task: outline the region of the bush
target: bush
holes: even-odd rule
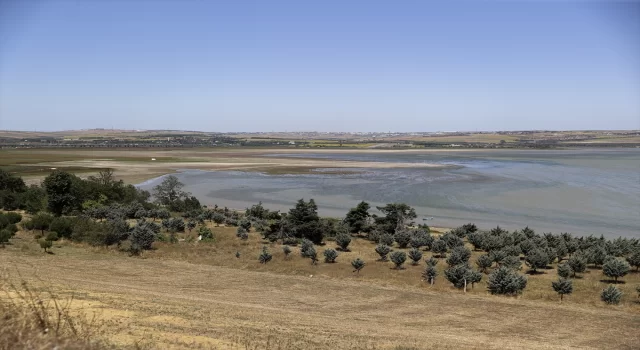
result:
[[[51,248],[53,244],[52,241],[44,239],[40,239],[39,242],[40,247],[45,251],[43,252],[47,252],[47,250]]]
[[[613,258],[604,263],[602,270],[604,275],[608,277],[613,277],[616,282],[619,277],[624,277],[628,273],[630,269],[630,265],[626,261],[615,258]]]
[[[315,265],[317,262],[317,252],[314,246],[313,245],[302,251],[303,257],[311,259],[312,264]]]
[[[446,253],[448,249],[446,242],[445,242],[441,239],[436,239],[433,243],[432,247],[432,251],[437,254],[441,258],[446,257]]]
[[[31,221],[33,229],[40,230],[44,236],[44,231],[49,229],[50,226],[54,218],[52,215],[45,213],[39,213],[32,218]]]
[[[463,246],[457,246],[452,249],[450,256],[446,259],[448,266],[453,266],[468,263],[471,255],[471,251]]]
[[[176,232],[184,232],[185,228],[185,224],[182,218],[178,218],[176,217],[177,218],[172,218],[163,220],[162,222],[162,226],[169,231]]]
[[[213,232],[209,228],[205,226],[201,226],[198,230],[198,233],[201,238],[201,240],[206,241],[211,241],[214,239]]]
[[[239,238],[242,240],[248,240],[249,236],[248,232],[245,230],[240,234]]]
[[[391,235],[384,233],[386,234],[382,234],[379,238],[379,243],[381,243],[388,246],[392,246],[394,242],[394,237]]]
[[[563,263],[565,264],[559,264],[557,268],[557,272],[559,277],[563,279],[566,279],[570,277],[573,273],[573,271],[568,263]]]
[[[285,254],[285,259],[287,259],[291,253],[292,252],[291,248],[287,245],[285,245],[281,248],[283,249],[284,256]]]
[[[248,219],[244,218],[238,222],[238,226],[242,228],[247,231],[249,231],[251,227],[251,223]]]
[[[375,249],[376,252],[380,257],[379,261],[387,261],[387,255],[391,252],[391,248],[389,246],[382,243],[381,243],[377,245]]]
[[[403,269],[402,265],[405,263],[406,259],[406,253],[402,251],[395,251],[390,255],[390,259],[395,265],[394,269]]]
[[[301,247],[300,252],[302,257],[306,257],[305,252],[310,249],[313,249],[314,247],[313,242],[307,239],[302,239],[301,242]]]
[[[12,236],[12,234],[9,230],[5,229],[1,229],[3,230],[0,230],[0,246],[5,247],[5,244],[9,242],[9,240]]]
[[[18,213],[14,212],[9,212],[5,214],[4,215],[8,221],[9,224],[16,224],[22,221],[22,215]]]
[[[613,305],[619,304],[620,301],[623,293],[616,287],[612,285],[609,285],[608,287],[602,290],[601,295],[601,300],[607,304],[615,304]]]
[[[49,229],[58,233],[59,237],[66,238],[70,238],[73,232],[74,220],[68,217],[57,217],[52,220]]]
[[[488,289],[491,294],[510,295],[516,295],[521,293],[527,285],[527,280],[525,276],[520,275],[513,270],[505,267],[500,267],[489,274],[487,283]]]
[[[530,268],[534,273],[540,268],[545,268],[549,262],[549,258],[547,254],[541,249],[536,249],[531,252],[525,257],[525,262]]]
[[[438,260],[433,257],[428,258],[430,259],[425,259],[426,264],[432,266],[436,266],[438,264]]]
[[[582,273],[586,271],[587,260],[586,259],[583,255],[579,254],[574,254],[573,256],[568,259],[567,264],[569,265],[573,272],[573,277],[575,277],[577,273]]]
[[[592,264],[596,267],[603,265],[606,260],[607,260],[608,254],[607,249],[602,246],[594,246],[588,251],[587,256],[587,261]]]
[[[441,240],[443,240],[446,244],[449,249],[453,249],[454,247],[463,246],[464,246],[464,243],[462,239],[453,234],[449,232],[441,236]]]
[[[411,235],[408,231],[404,230],[400,230],[395,234],[394,238],[400,248],[406,248],[409,244],[411,240]]]
[[[345,233],[341,233],[337,235],[335,239],[337,244],[340,248],[341,250],[346,252],[349,251],[348,247],[351,242],[352,238],[351,240],[351,236]]]
[[[335,261],[338,255],[337,251],[334,249],[328,248],[330,249],[326,249],[323,254],[325,259],[325,263],[335,263]]]
[[[197,225],[197,223],[196,221],[192,219],[187,222],[186,227],[190,233]]]
[[[351,262],[352,267],[354,268],[353,272],[357,272],[359,275],[360,270],[366,265],[365,260],[364,262],[361,258],[357,258]]]
[[[491,267],[493,263],[493,260],[487,254],[483,254],[478,257],[476,261],[476,264],[481,271],[486,273],[487,269]]]
[[[435,266],[427,264],[427,266],[422,274],[423,279],[429,283],[431,285],[433,285],[438,274],[436,269]]]
[[[412,261],[412,265],[418,265],[423,255],[421,251],[417,248],[413,248],[409,251],[408,256]]]
[[[48,233],[45,239],[45,240],[52,241],[57,241],[59,238],[58,234],[55,232],[52,231]]]
[[[467,240],[474,246],[474,250],[481,250],[483,246],[484,234],[480,232],[474,232],[467,235]]]
[[[561,278],[557,281],[552,282],[552,287],[556,293],[560,294],[561,301],[563,300],[563,296],[566,294],[571,294],[573,290],[572,281],[568,279],[562,278]]]
[[[242,235],[247,233],[247,230],[241,226],[239,226],[236,231],[236,237],[241,237]]]
[[[130,252],[134,255],[138,255],[144,250],[149,250],[151,249],[156,237],[156,233],[149,227],[145,225],[136,225],[133,229],[130,234],[130,239],[131,243]]]
[[[269,252],[266,246],[263,246],[263,248],[261,253],[259,256],[259,261],[261,264],[265,264],[272,260],[272,256]]]

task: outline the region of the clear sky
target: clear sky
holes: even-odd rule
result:
[[[20,1],[0,0],[0,129],[38,131],[91,128],[172,129],[215,131],[422,131],[558,129],[640,129],[640,2],[554,1],[366,1],[156,0]]]

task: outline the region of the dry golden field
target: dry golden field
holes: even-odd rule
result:
[[[640,304],[634,289],[640,282],[640,274],[632,273],[623,278],[626,283],[618,285],[625,293],[620,306],[606,306],[599,299],[599,292],[606,284],[600,271],[592,269],[574,281],[574,292],[561,303],[549,284],[556,278],[556,270],[545,270],[544,274],[529,276],[529,283],[522,296],[516,298],[488,295],[484,280],[466,293],[452,287],[443,276],[444,260],[438,264],[440,274],[432,288],[419,278],[425,263],[394,271],[390,262],[377,262],[373,243],[354,238],[350,252],[341,252],[335,264],[320,262],[314,266],[295,249],[288,260],[284,258],[280,245],[263,242],[257,233],[252,233],[246,242],[235,237],[235,228],[212,227],[216,241],[209,243],[191,241],[189,233],[182,236],[187,240],[174,244],[156,242],[154,251],[145,252],[142,257],[131,257],[115,249],[95,248],[63,241],[55,242],[52,254],[43,254],[30,232],[20,232],[5,249],[0,249],[0,264],[10,281],[25,279],[35,286],[51,288],[61,299],[74,294],[73,308],[87,314],[94,314],[102,323],[102,336],[119,346],[137,345],[142,348],[165,349],[201,348],[207,349],[411,349],[452,348],[513,349],[534,348],[547,349],[568,348],[635,349],[640,345]],[[274,259],[266,265],[258,264],[257,256],[263,245],[267,245]],[[353,273],[349,262],[356,257],[362,258],[368,263],[359,275]],[[320,256],[325,248],[335,246],[332,241],[317,249]]]

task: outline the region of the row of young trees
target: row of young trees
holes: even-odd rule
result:
[[[39,213],[21,224],[27,229],[39,231],[49,242],[60,237],[97,245],[113,245],[128,241],[131,252],[136,254],[151,247],[155,240],[177,241],[174,233],[194,230],[199,225],[198,233],[201,240],[213,240],[213,233],[204,225],[206,221],[238,227],[237,236],[246,240],[251,229],[262,234],[264,238],[273,242],[280,240],[285,246],[301,244],[301,253],[315,264],[319,260],[314,245],[322,244],[327,238],[335,240],[337,247],[324,250],[325,262],[335,262],[339,251],[348,251],[353,236],[370,240],[376,243],[375,250],[381,261],[391,260],[397,269],[401,269],[408,258],[415,265],[420,262],[425,251],[432,251],[423,275],[432,284],[437,277],[436,258],[445,259],[447,266],[443,276],[456,287],[463,289],[480,281],[492,269],[487,279],[490,292],[497,294],[518,294],[526,287],[527,279],[518,273],[522,268],[522,260],[532,275],[558,261],[560,279],[552,285],[561,296],[572,292],[571,277],[584,272],[589,264],[602,269],[605,275],[617,280],[626,275],[631,267],[640,268],[640,245],[637,239],[623,239],[608,240],[603,237],[575,237],[565,233],[557,235],[549,233],[541,235],[528,228],[510,232],[498,227],[488,231],[481,231],[473,224],[462,225],[439,237],[432,236],[428,225],[416,225],[413,221],[417,216],[414,209],[404,203],[393,203],[375,208],[383,215],[372,214],[370,205],[363,201],[349,211],[343,219],[320,218],[315,200],[300,200],[286,213],[268,210],[260,203],[246,209],[244,213],[217,207],[209,208],[201,206],[197,199],[183,190],[183,186],[175,176],[167,176],[153,191],[153,201],[150,193],[115,180],[111,171],[105,171],[85,180],[61,171],[53,171],[37,189],[41,192]],[[21,179],[0,171],[0,202],[4,209],[34,208],[26,194],[29,190]],[[15,223],[4,224],[0,215],[0,244],[17,230]],[[471,250],[465,247],[465,240],[477,251],[484,251],[474,262],[470,262]],[[132,227],[127,219],[138,219]],[[169,236],[162,234],[162,228]],[[410,248],[407,252],[400,249]]]

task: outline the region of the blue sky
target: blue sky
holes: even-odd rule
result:
[[[20,1],[0,0],[0,129],[38,131],[90,128],[165,129],[217,131],[422,131],[558,129],[640,129],[640,2],[554,1],[224,1],[186,0]]]

